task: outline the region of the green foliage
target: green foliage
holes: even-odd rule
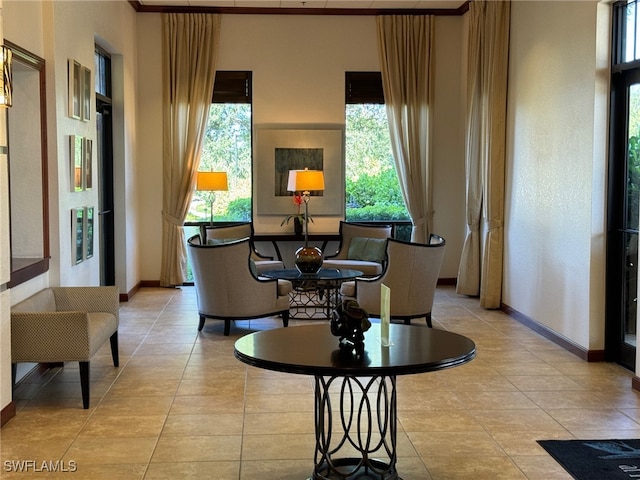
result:
[[[369,221],[374,220],[404,220],[409,219],[402,197],[391,152],[385,105],[361,104],[346,106],[346,185],[347,201],[346,216],[347,220]],[[204,139],[199,170],[208,171],[224,171],[228,172],[229,192],[194,192],[191,208],[186,220],[190,222],[206,221],[210,219],[210,207],[212,198],[214,221],[249,221],[251,217],[251,185],[252,167],[251,136],[251,106],[246,104],[212,104]]]
[[[391,149],[385,106],[373,104],[346,105],[346,177],[345,182],[347,199],[346,216],[347,221],[408,220],[409,216],[402,198]]]
[[[251,219],[251,174],[252,170],[251,157],[251,104],[212,104],[210,109],[207,127],[204,138],[199,170],[208,171],[225,171],[228,175],[229,190],[225,192],[216,192],[214,205],[214,220],[243,221]],[[210,192],[202,192],[196,191],[193,196],[191,208],[186,221],[199,221],[208,220],[210,216],[209,207]]]
[[[230,202],[227,210],[227,214],[225,220],[234,221],[251,221],[251,198],[240,198]]]

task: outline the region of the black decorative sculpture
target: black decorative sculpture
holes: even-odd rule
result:
[[[357,301],[353,300],[345,300],[332,312],[331,327],[331,333],[339,338],[339,344],[341,351],[361,356],[364,354],[364,332],[370,328],[371,324],[368,318],[368,313],[360,307]]]

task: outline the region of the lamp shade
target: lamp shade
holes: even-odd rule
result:
[[[196,181],[196,190],[201,191],[227,191],[228,187],[227,172],[208,172],[198,171]]]
[[[295,192],[298,191],[316,191],[325,190],[323,170],[311,170],[305,169],[303,170],[290,170],[289,173],[287,190]]]

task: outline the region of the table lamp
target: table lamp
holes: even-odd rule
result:
[[[308,246],[308,226],[309,222],[308,211],[308,206],[311,191],[320,191],[324,190],[324,180],[323,171],[319,170],[310,170],[306,168],[303,170],[290,170],[289,173],[287,190],[293,192],[301,192],[305,206],[304,222],[305,230],[305,244],[296,251],[295,266],[302,273],[317,273],[321,268],[323,261],[323,255],[321,250],[317,246]]]
[[[215,200],[215,191],[228,191],[228,186],[227,173],[225,172],[198,171],[196,178],[196,191],[207,191],[211,192],[209,200],[210,200],[210,226],[213,226],[213,204]],[[206,240],[206,232],[205,227],[201,227],[201,237],[203,244]]]

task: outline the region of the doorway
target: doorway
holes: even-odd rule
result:
[[[96,126],[97,150],[99,177],[99,210],[100,278],[101,285],[115,285],[115,230],[114,223],[113,144],[111,82],[111,59],[109,54],[97,45],[95,49],[96,85]]]
[[[611,127],[611,151],[609,169],[609,196],[607,262],[607,297],[606,342],[605,349],[607,358],[635,371],[637,307],[638,303],[637,287],[638,271],[638,239],[640,215],[640,68],[637,67],[614,73],[612,82]]]

